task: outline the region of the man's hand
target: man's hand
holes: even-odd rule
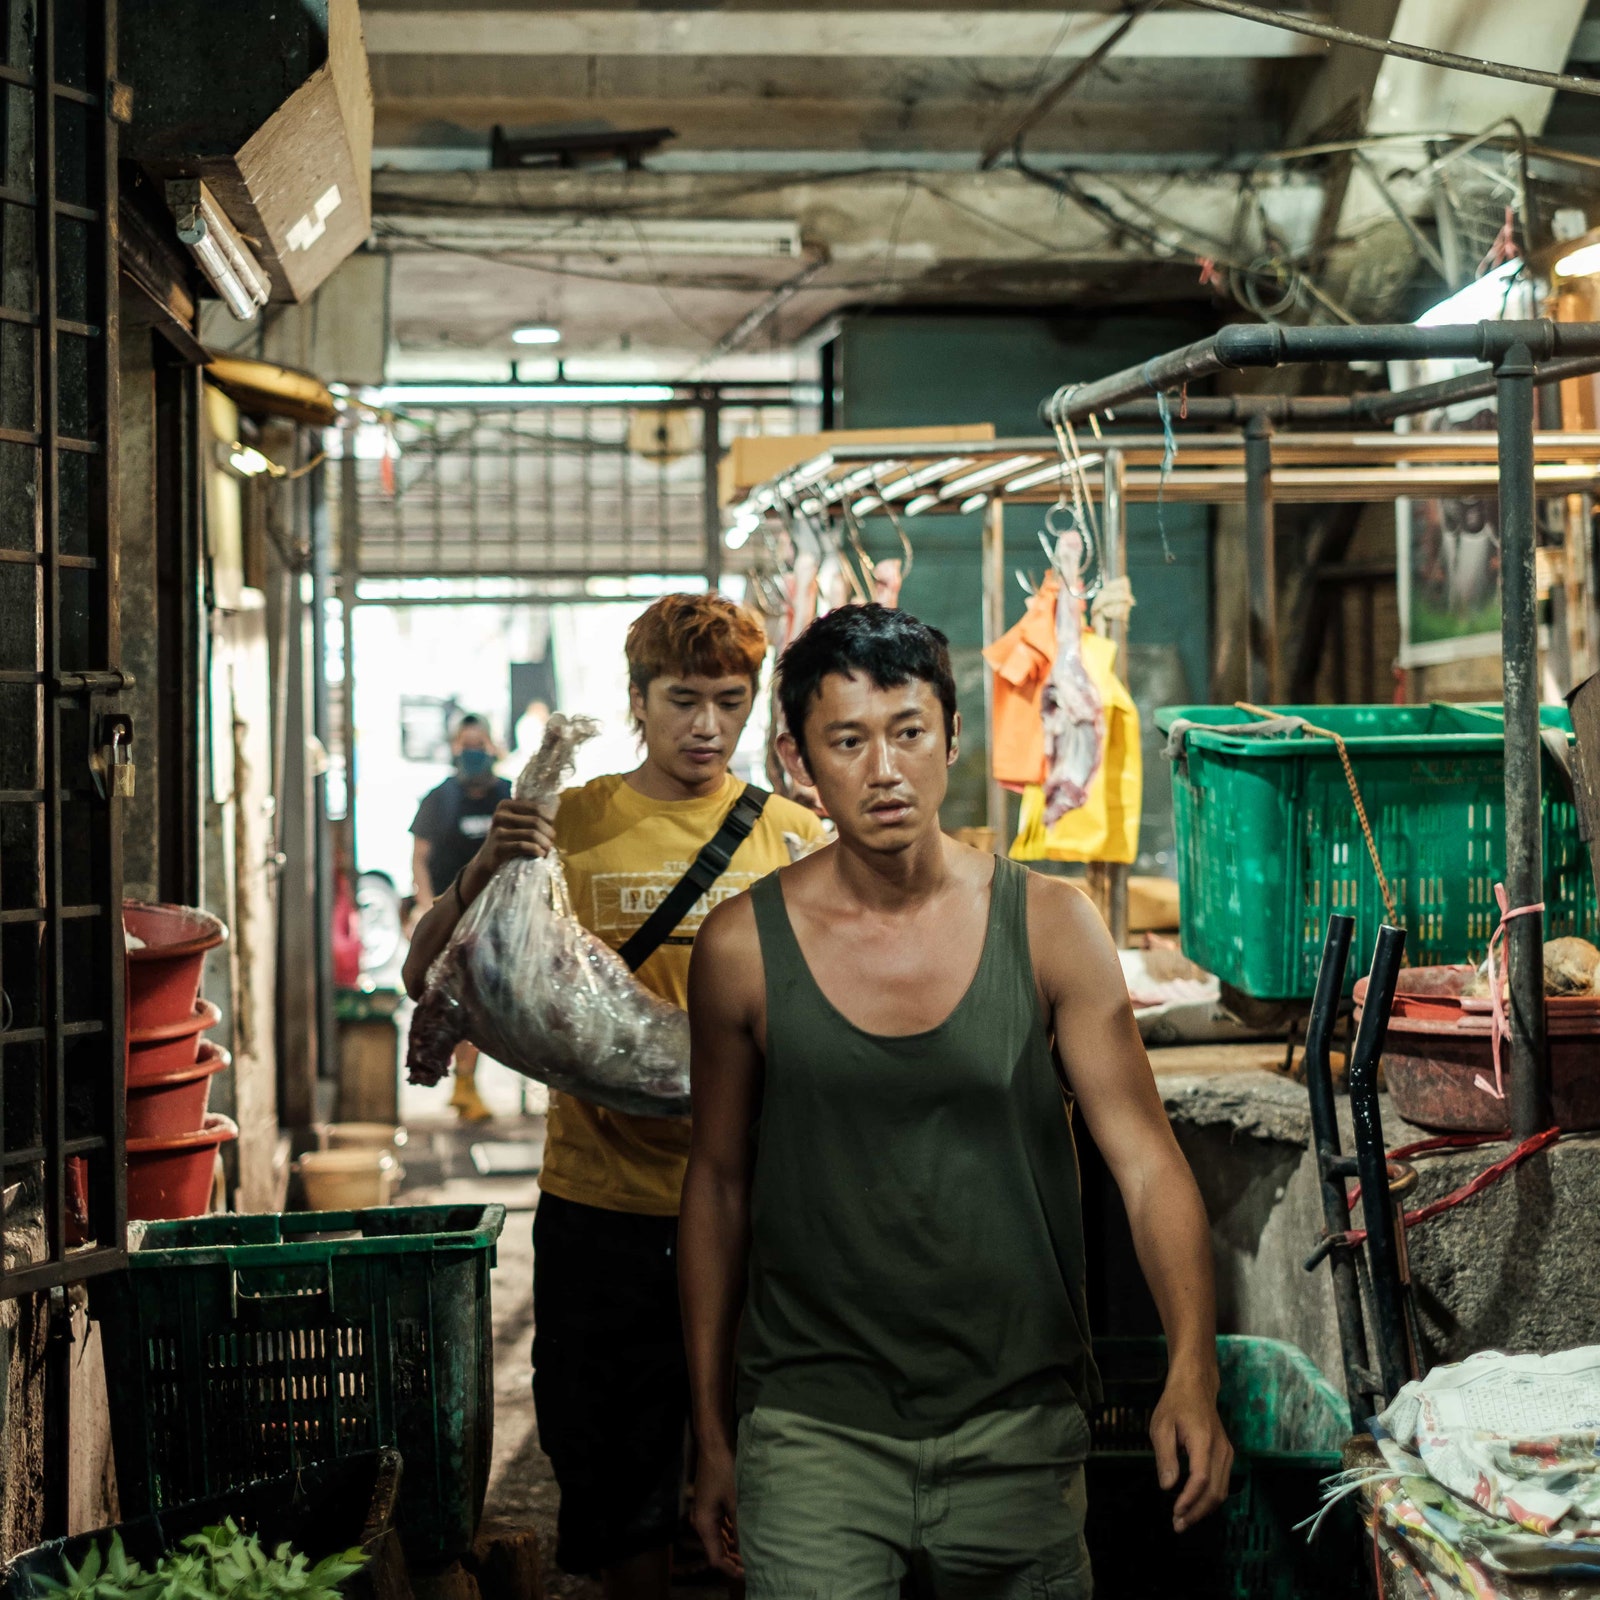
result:
[[[542,807],[531,802],[509,799],[499,803],[484,842],[463,873],[459,888],[463,904],[470,904],[487,886],[501,866],[517,858],[546,856],[554,847],[553,808]]]
[[[1150,1425],[1150,1436],[1155,1451],[1159,1481],[1163,1490],[1175,1489],[1180,1477],[1179,1446],[1188,1458],[1189,1475],[1173,1509],[1173,1530],[1183,1532],[1219,1507],[1227,1496],[1234,1451],[1224,1431],[1215,1403],[1217,1384],[1215,1371],[1199,1379],[1171,1373]]]
[[[735,1579],[743,1579],[743,1568],[737,1541],[737,1510],[734,1454],[726,1445],[718,1445],[709,1450],[702,1448],[696,1473],[692,1522],[703,1543],[708,1559],[716,1569]]]

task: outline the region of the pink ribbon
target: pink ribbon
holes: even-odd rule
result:
[[[1518,917],[1545,911],[1545,903],[1541,902],[1507,910],[1507,895],[1504,885],[1496,883],[1495,893],[1502,915],[1488,945],[1487,959],[1491,1004],[1491,1040],[1495,1079],[1492,1086],[1481,1073],[1474,1078],[1474,1085],[1498,1100],[1505,1099],[1501,1055],[1501,1041],[1511,1036],[1506,1010],[1506,997],[1495,961],[1496,947],[1503,941],[1509,922]]]

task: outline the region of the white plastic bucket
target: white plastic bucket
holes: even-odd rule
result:
[[[390,1149],[347,1148],[306,1152],[297,1163],[309,1209],[320,1211],[358,1210],[389,1205],[399,1169]]]

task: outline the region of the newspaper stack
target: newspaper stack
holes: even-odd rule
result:
[[[1495,1578],[1600,1576],[1600,1345],[1543,1356],[1482,1352],[1406,1385],[1372,1427],[1387,1468],[1373,1495],[1382,1523],[1451,1574],[1465,1593],[1486,1599],[1500,1592]]]

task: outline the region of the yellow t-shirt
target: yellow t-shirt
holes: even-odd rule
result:
[[[562,795],[554,828],[578,921],[615,949],[625,943],[666,895],[719,827],[745,786],[730,774],[717,795],[667,803],[643,796],[620,775],[608,775]],[[551,1093],[541,1188],[566,1200],[615,1211],[670,1217],[678,1212],[690,1134],[688,1120],[641,1117],[610,1111],[569,1095]],[[792,860],[785,833],[810,843],[824,832],[814,813],[775,795],[731,859],[728,869],[636,973],[644,986],[681,1008],[687,1004],[687,981],[694,936],[707,911]]]

